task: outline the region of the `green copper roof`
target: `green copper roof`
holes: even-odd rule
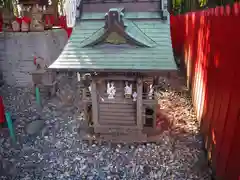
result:
[[[143,32],[141,30],[133,21],[127,20],[125,18],[124,23],[125,27],[126,25],[125,31],[128,36],[136,41],[136,44],[138,44],[138,46],[145,47],[152,47],[157,46],[157,43],[150,38]],[[83,48],[87,46],[93,42],[95,41],[102,36],[104,36],[105,32],[105,31],[104,27],[101,27],[101,28],[97,30],[91,35],[82,42],[80,44],[81,47]]]
[[[113,71],[117,70],[138,71],[176,70],[177,68],[173,56],[170,34],[170,29],[169,20],[163,21],[158,17],[156,13],[141,13],[125,13],[125,17],[124,24],[126,24],[126,31],[135,39],[149,46],[150,47],[143,47],[124,44],[119,45],[107,44],[98,45],[91,47],[84,47],[87,43],[92,41],[104,32],[104,26],[105,22],[103,13],[90,13],[92,14],[85,13],[79,23],[77,23],[67,44],[57,60],[48,68],[53,69],[59,69],[57,70],[65,69],[81,71]]]

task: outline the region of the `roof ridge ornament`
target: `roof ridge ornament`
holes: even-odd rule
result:
[[[115,28],[114,27],[114,25],[117,25],[123,28],[124,28],[124,23],[123,18],[124,14],[123,11],[124,13],[124,8],[112,8],[110,9],[109,9],[108,13],[105,14],[105,24],[104,28],[107,29]]]

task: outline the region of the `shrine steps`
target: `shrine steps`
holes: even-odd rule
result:
[[[122,134],[118,135],[110,134],[102,134],[99,136],[102,141],[110,142],[115,143],[131,143],[136,142],[138,143],[147,142],[147,135],[142,133],[130,133],[128,134]]]
[[[119,143],[129,144],[136,143],[149,143],[147,142],[155,143],[159,143],[161,140],[161,136],[162,132],[160,129],[146,128],[142,131],[136,130],[131,132],[125,133],[94,133],[94,132],[86,134],[83,138],[83,140],[87,141],[91,144],[95,142],[96,143],[100,144],[105,143],[114,143],[112,144]]]

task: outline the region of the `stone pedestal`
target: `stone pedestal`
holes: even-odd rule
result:
[[[57,89],[56,85],[57,85],[55,78],[56,80],[56,73],[50,72],[43,69],[38,69],[40,70],[33,71],[32,74],[32,78],[34,87],[39,87],[40,91],[41,94],[45,96],[54,96],[56,93],[56,89]]]

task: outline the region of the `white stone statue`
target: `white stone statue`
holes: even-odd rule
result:
[[[132,94],[133,100],[134,101],[138,100],[137,99],[137,92],[135,92]]]
[[[153,99],[154,91],[153,85],[151,84],[150,84],[148,96],[148,99]]]
[[[114,99],[116,93],[116,89],[113,82],[109,83],[108,81],[107,85],[107,89],[108,99]]]
[[[110,92],[110,83],[108,81],[107,86],[107,93],[109,96]]]
[[[131,98],[132,94],[132,84],[129,85],[128,82],[125,83],[124,94],[126,98]]]

